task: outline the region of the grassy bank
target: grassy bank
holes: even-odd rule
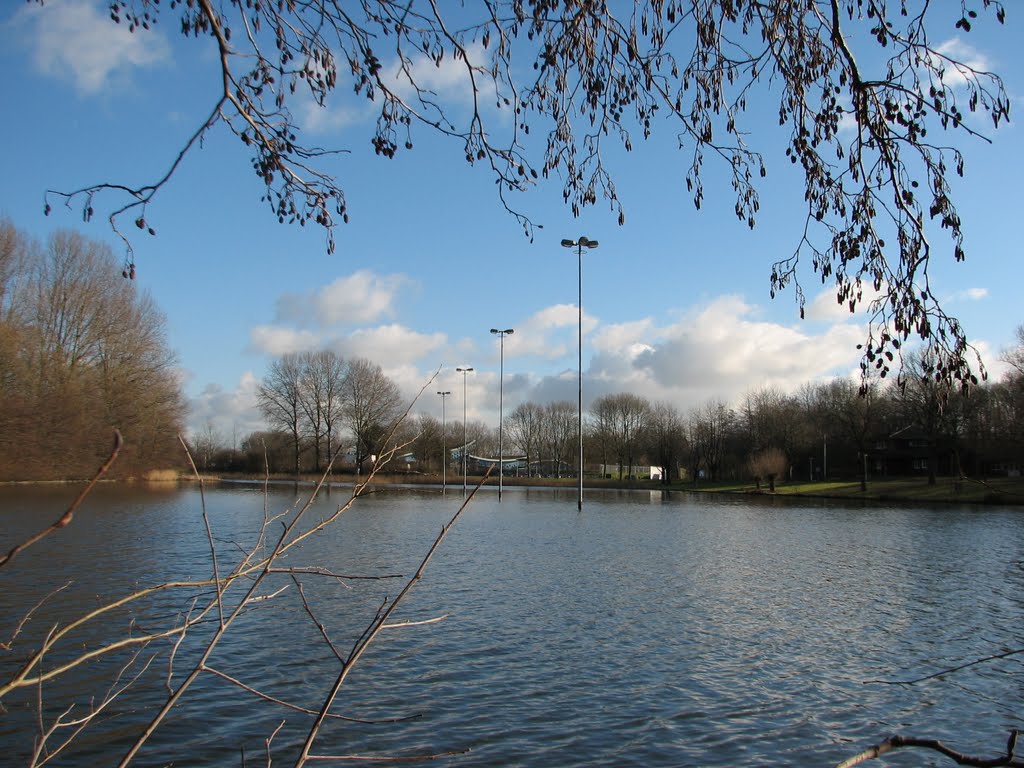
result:
[[[883,501],[913,501],[929,503],[974,503],[1024,506],[1024,478],[994,478],[982,481],[965,478],[961,480],[940,477],[934,485],[929,485],[926,478],[905,478],[870,480],[865,491],[857,481],[817,482],[795,482],[777,483],[774,495],[762,484],[760,491],[754,483],[706,483],[695,486],[685,483],[668,486],[674,489],[707,492],[732,493],[760,493],[785,497],[829,498]]]
[[[930,486],[925,478],[903,478],[870,480],[863,491],[858,481],[806,482],[796,481],[777,483],[773,493],[764,482],[759,489],[754,482],[702,482],[696,485],[687,481],[664,486],[657,481],[621,481],[613,479],[586,479],[586,489],[612,488],[627,489],[664,490],[710,493],[760,494],[782,497],[829,498],[854,500],[919,502],[926,503],[962,503],[1024,506],[1024,478],[994,478],[986,480],[963,479],[958,481],[945,476]],[[402,484],[425,485],[441,485],[441,475],[381,473],[374,478],[374,485]],[[576,488],[576,478],[531,478],[507,476],[503,480],[504,486]],[[235,475],[225,475],[221,477],[206,477],[213,482],[220,479],[260,482],[262,477]],[[331,484],[352,484],[358,479],[355,475],[337,474],[330,477]],[[320,475],[303,475],[297,481],[305,483],[314,483],[320,480]],[[282,475],[269,478],[275,482],[291,482],[297,480],[294,476]],[[448,477],[448,487],[461,487],[463,479]],[[473,488],[481,478],[470,476],[467,483]],[[499,480],[493,476],[485,484],[490,487],[497,486]]]

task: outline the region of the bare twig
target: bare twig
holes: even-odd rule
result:
[[[204,670],[250,693],[259,698],[291,710],[310,715],[317,715],[318,711],[294,704],[270,695],[251,686],[238,679],[210,666],[206,666]],[[411,721],[421,716],[415,715],[397,718],[377,719],[370,720],[335,714],[329,714],[329,719],[369,725],[388,724]]]
[[[72,582],[68,581],[63,585],[55,589],[40,599],[19,621],[9,641],[0,643],[0,649],[8,651],[12,649],[14,642],[20,634],[26,624],[40,607],[42,605],[54,595],[70,586]]]
[[[492,473],[490,467],[478,484],[466,498],[448,523],[444,526],[425,556],[416,572],[392,602],[381,610],[352,650],[321,708],[319,716],[309,732],[296,765],[299,768],[311,758],[311,750],[321,727],[329,712],[348,675],[365,651],[386,625],[388,619],[402,600],[422,577],[427,565],[451,528]]]
[[[179,440],[184,450],[195,477],[199,484],[202,517],[204,522],[207,538],[210,548],[215,582],[218,584],[217,599],[218,616],[222,626],[224,619],[224,610],[221,598],[219,569],[215,544],[206,506],[205,493],[205,480],[199,473],[187,444],[183,437],[179,434]]]
[[[328,720],[378,724],[405,722],[420,715],[371,720],[348,717],[328,712],[346,675],[382,629],[413,627],[440,622],[446,615],[417,621],[388,622],[398,604],[418,580],[445,535],[488,477],[485,477],[441,531],[418,568],[394,600],[385,599],[351,649],[339,650],[302,589],[301,576],[326,577],[347,588],[346,580],[407,579],[399,573],[373,576],[343,575],[335,569],[316,564],[283,566],[282,556],[338,519],[368,488],[388,460],[403,446],[393,445],[396,425],[384,439],[385,446],[363,481],[356,486],[349,498],[323,519],[305,520],[330,472],[336,453],[309,497],[298,501],[288,512],[278,516],[269,515],[265,493],[263,521],[254,544],[244,547],[237,543],[233,565],[225,567],[206,507],[203,481],[186,446],[186,454],[200,483],[204,524],[212,562],[212,578],[166,582],[134,590],[49,629],[16,672],[0,681],[0,701],[16,690],[35,687],[38,735],[33,761],[40,766],[59,754],[66,756],[70,745],[126,690],[136,684],[144,671],[163,653],[167,654],[167,672],[162,682],[167,696],[157,712],[139,732],[119,765],[128,766],[202,673],[209,673],[262,700],[315,719],[300,762],[321,757],[308,754],[322,724]],[[311,710],[260,690],[260,685],[240,680],[210,665],[214,652],[240,616],[250,613],[257,603],[269,605],[288,588],[268,581],[275,574],[287,574],[298,588],[298,598],[343,668],[322,708]],[[130,652],[130,657],[106,692],[97,697],[98,702],[75,714],[75,703],[54,718],[44,715],[46,684],[106,655]],[[80,643],[78,637],[91,626],[106,625],[128,611],[144,616],[149,627],[142,627],[134,616],[123,634],[105,632]],[[138,669],[140,656],[153,642],[165,639],[169,640],[129,681],[125,673]],[[47,598],[43,599],[20,621],[3,650],[12,650],[29,618]],[[197,641],[198,647],[185,648],[185,638],[200,624],[210,627],[210,634]],[[187,594],[187,610],[165,610],[164,603],[182,593]],[[437,758],[444,754],[412,757],[370,758],[384,763]],[[69,523],[85,491],[59,522],[41,535]],[[191,667],[179,675],[176,666],[187,649]],[[280,533],[268,539],[272,525],[281,519]],[[158,607],[156,612],[138,614],[139,608]],[[267,737],[268,765],[270,744],[280,728]],[[22,546],[30,546],[40,535]]]
[[[257,548],[228,576],[215,582],[218,590],[217,600],[242,577],[250,579],[249,585],[238,602],[223,618],[192,668],[143,730],[119,763],[120,768],[127,766],[202,673],[207,670],[210,659],[223,638],[271,573],[271,568],[281,556],[315,534],[325,529],[351,507],[386,462],[379,457],[363,482],[354,488],[351,497],[332,514],[301,532],[299,528],[327,478],[327,472],[322,476],[310,495],[291,520],[286,524],[271,551],[258,563],[250,562]],[[385,440],[391,440],[397,427],[397,421]],[[322,710],[316,721],[321,724],[327,715]],[[415,405],[415,398],[405,413]],[[434,377],[421,390],[425,390]]]
[[[294,574],[290,577],[296,585],[299,592],[300,598],[304,609],[337,659],[344,665],[345,660],[331,639],[324,624],[317,619],[308,601],[301,583]]]
[[[15,546],[4,556],[0,560],[0,568],[12,560],[16,555],[57,530],[65,527],[72,522],[75,512],[99,480],[109,469],[116,459],[123,445],[123,439],[119,430],[114,429],[114,446],[108,458],[99,468],[91,480],[57,521],[25,541]]]
[[[54,720],[53,724],[40,735],[31,759],[31,766],[42,766],[62,753],[103,711],[126,690],[136,683],[154,661],[155,656],[150,656],[128,681],[120,683],[124,673],[132,667],[141,652],[140,648],[120,670],[112,684],[98,705],[92,706],[86,716],[72,720],[66,719],[74,709],[74,703]],[[72,733],[53,749],[47,749],[48,740],[62,728],[73,728]]]

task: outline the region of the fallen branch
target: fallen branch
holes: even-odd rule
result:
[[[918,748],[932,750],[950,758],[958,764],[978,768],[999,768],[1005,766],[1009,768],[1024,768],[1024,759],[1017,759],[1014,754],[1018,737],[1020,732],[1015,729],[1010,732],[1005,755],[994,758],[983,758],[971,756],[956,751],[937,740],[894,735],[850,758],[839,763],[835,768],[852,768],[869,760],[877,758],[893,750],[903,748]]]
[[[917,678],[908,680],[895,680],[889,681],[877,679],[864,681],[867,683],[893,685],[911,685],[934,679],[949,674],[957,672],[970,667],[991,661],[997,660],[1024,653],[1024,649],[1015,649],[983,657],[952,667],[943,669],[939,671]]]

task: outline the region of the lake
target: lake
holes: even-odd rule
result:
[[[414,625],[384,630],[350,672],[332,708],[333,714],[314,743],[314,753],[334,755],[401,758],[456,753],[429,763],[460,766],[829,766],[894,733],[942,739],[960,751],[990,758],[1002,753],[1009,729],[1024,728],[1024,654],[995,659],[912,684],[901,684],[1024,646],[1024,514],[1018,509],[858,505],[644,491],[588,491],[583,511],[577,512],[575,491],[506,487],[500,504],[493,489],[479,492],[389,620]],[[314,719],[230,683],[229,677],[271,697],[317,711],[341,670],[341,662],[380,609],[399,593],[463,498],[460,488],[391,488],[362,498],[337,521],[287,553],[278,564],[301,572],[270,574],[216,649],[197,680],[137,756],[134,765],[292,765]],[[73,522],[0,568],[0,642],[10,642],[26,612],[49,594],[0,657],[5,682],[54,626],[142,586],[178,579],[206,580],[214,573],[198,487],[101,487],[85,503]],[[215,608],[176,645],[171,637],[151,643],[119,681],[138,680],[107,705],[52,765],[116,765],[174,687],[184,679],[218,625]],[[39,731],[38,701],[46,727],[73,703],[72,721],[101,701],[130,657],[122,653],[100,657],[59,679],[7,694],[0,720],[0,763],[25,765]],[[273,545],[309,487],[227,484],[206,488],[205,502],[221,575],[251,550]],[[112,638],[157,631],[211,600],[209,586],[165,591],[74,635],[44,658],[45,670]],[[4,550],[57,518],[76,491],[69,487],[0,487],[0,546]],[[328,517],[350,493],[337,487],[314,502],[303,525]],[[945,758],[907,750],[873,765],[947,765]],[[225,612],[242,599],[242,585],[225,596]],[[51,749],[73,731],[69,726],[50,738]]]

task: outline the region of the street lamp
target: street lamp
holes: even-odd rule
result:
[[[499,396],[499,475],[498,498],[499,502],[501,501],[503,478],[503,370],[503,352],[504,336],[514,334],[514,329],[510,328],[500,330],[493,327],[490,332],[499,336],[500,341]]]
[[[467,493],[467,415],[466,406],[467,402],[466,393],[466,377],[468,373],[474,371],[474,367],[457,367],[456,371],[462,373],[464,382],[463,393],[464,396],[463,401],[464,407],[463,428],[464,437],[462,451],[463,475],[464,479],[463,488],[463,496],[466,497]]]
[[[599,244],[597,240],[591,240],[582,235],[578,240],[562,239],[561,246],[568,248],[576,248],[578,253],[578,430],[579,452],[578,489],[578,510],[582,511],[583,501],[583,482],[584,460],[582,412],[582,316],[582,252],[584,248],[590,249],[597,248]]]
[[[438,391],[437,394],[441,396],[442,400],[442,495],[446,495],[446,474],[447,458],[445,426],[445,405],[446,397],[452,393],[449,391]]]

